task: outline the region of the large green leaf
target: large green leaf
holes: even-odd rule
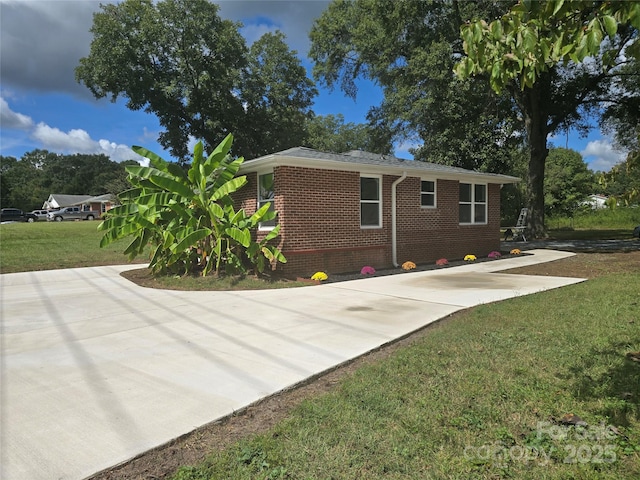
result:
[[[134,152],[150,160],[150,164],[156,168],[164,171],[166,168],[167,162],[156,154],[150,151],[145,148],[138,146],[133,146],[132,149]]]
[[[222,207],[218,204],[214,202],[211,202],[208,207],[210,214],[219,219],[223,218],[224,216],[224,211]]]
[[[186,183],[189,181],[187,173],[182,166],[176,163],[167,163],[167,172],[171,174],[175,178],[180,180]]]
[[[280,227],[280,225],[276,225],[263,239],[262,242],[265,243],[277,237],[279,233]]]
[[[242,230],[236,227],[231,227],[226,229],[225,228],[225,233],[239,243],[246,248],[250,246],[251,240],[251,232],[247,229]]]
[[[226,157],[231,148],[233,140],[233,134],[228,134],[225,138],[214,150],[203,163],[203,175],[207,177],[217,168]]]
[[[200,185],[200,167],[202,163],[203,159],[203,151],[204,149],[202,141],[198,141],[194,147],[193,158],[190,168],[187,175],[191,183],[195,185]]]
[[[262,248],[262,252],[265,256],[267,258],[271,261],[275,260],[281,263],[288,263],[286,258],[279,249],[274,247],[264,246]]]
[[[269,212],[270,204],[266,202],[262,207],[255,212],[250,218],[253,225],[257,225],[260,221],[265,220],[265,221],[270,220],[275,217],[275,212],[272,212],[273,214],[272,218],[265,218]]]
[[[233,193],[246,184],[247,182],[246,176],[242,176],[240,177],[236,177],[228,181],[215,190],[210,197],[212,201],[216,201],[220,199]]]
[[[134,203],[128,203],[119,205],[109,210],[108,213],[109,216],[113,216],[133,214],[138,212],[138,206]]]
[[[173,178],[173,175],[167,172],[162,171],[156,168],[151,167],[137,166],[126,166],[125,169],[129,174],[142,179],[147,179],[153,176],[162,176],[168,178]]]
[[[153,175],[149,177],[149,180],[158,186],[169,192],[177,194],[187,199],[192,199],[195,195],[192,189],[188,186],[171,178]]]
[[[138,197],[136,201],[139,205],[154,206],[167,206],[173,202],[179,202],[183,197],[174,193],[163,192],[159,193],[155,193],[145,194]]]
[[[203,228],[192,232],[186,236],[180,239],[181,240],[170,249],[174,252],[182,252],[188,248],[196,245],[198,241],[202,240],[211,234],[213,231],[207,228]]]

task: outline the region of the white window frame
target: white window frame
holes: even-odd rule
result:
[[[420,204],[421,209],[433,209],[437,208],[437,181],[433,179],[420,178],[420,199],[419,197]],[[423,205],[422,202],[423,195],[433,195],[433,205]],[[429,182],[433,183],[433,192],[427,192],[423,190],[422,186],[422,182]]]
[[[257,200],[256,211],[260,209],[264,204],[269,202],[273,204],[275,210],[275,190],[273,199],[265,199],[261,198],[261,182],[260,180],[262,176],[269,175],[273,175],[273,182],[275,188],[275,175],[273,170],[257,172],[257,191],[256,198]],[[260,222],[258,226],[258,230],[263,231],[268,231],[272,230],[277,226],[278,222],[277,216],[276,216],[274,225],[264,225]]]
[[[360,229],[377,229],[382,228],[382,184],[383,182],[382,175],[370,174],[366,174],[362,173],[360,176],[360,180],[358,185],[359,189],[360,203],[359,201],[360,215]],[[362,197],[362,182],[361,184],[363,178],[377,179],[378,183],[378,200],[363,200]],[[378,225],[362,225],[362,204],[378,204]]]
[[[459,225],[486,225],[488,222],[488,184],[481,183],[477,183],[459,182],[459,190],[462,185],[471,185],[471,201],[467,202],[468,201],[463,202],[459,200],[459,205],[471,205],[471,222],[465,222],[459,221]],[[476,200],[475,189],[476,191],[476,186],[483,186],[485,191],[485,197],[484,202],[480,202]],[[480,207],[484,208],[484,222],[475,222],[476,213],[476,209]]]

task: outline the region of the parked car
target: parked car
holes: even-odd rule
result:
[[[84,210],[78,206],[71,207],[65,207],[53,212],[49,212],[47,218],[48,221],[57,221],[59,222],[65,220],[93,220],[100,217],[101,213],[97,211],[93,210]]]
[[[13,208],[5,208],[0,210],[0,222],[10,222],[8,221],[17,222],[27,222],[32,223],[37,220],[37,216],[31,213],[26,213],[19,209]]]
[[[31,212],[30,213],[36,216],[38,220],[46,220],[49,212],[48,210],[34,210]]]

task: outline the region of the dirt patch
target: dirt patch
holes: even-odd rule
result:
[[[264,432],[286,417],[302,401],[329,392],[341,381],[363,365],[381,360],[428,334],[432,328],[439,328],[440,323],[430,326],[316,377],[312,378],[295,388],[275,394],[228,417],[199,428],[192,432],[143,454],[119,466],[113,467],[89,478],[96,480],[129,479],[145,480],[170,478],[180,466],[196,464],[204,460],[209,452],[224,449],[240,439]],[[592,278],[615,273],[640,273],[640,251],[626,253],[580,253],[573,257],[542,264],[505,271],[500,273],[516,273],[520,274]]]

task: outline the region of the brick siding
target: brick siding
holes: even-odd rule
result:
[[[291,166],[279,166],[274,169],[275,191],[275,207],[279,214],[280,233],[276,243],[289,261],[285,264],[278,264],[277,269],[289,275],[307,277],[317,271],[324,271],[330,274],[357,271],[366,264],[378,269],[392,267],[391,200],[391,185],[399,177],[387,175],[382,176],[383,191],[382,204],[382,228],[364,229],[360,228],[360,173]],[[488,223],[484,225],[458,225],[458,181],[436,180],[436,208],[421,208],[420,203],[420,178],[408,177],[397,185],[397,259],[400,264],[408,260],[418,263],[431,263],[439,258],[458,259],[469,253],[485,257],[490,251],[499,249],[500,185],[488,184]],[[256,211],[257,173],[247,173],[248,184],[234,195],[235,203],[249,213]],[[258,230],[258,237],[267,234]]]

